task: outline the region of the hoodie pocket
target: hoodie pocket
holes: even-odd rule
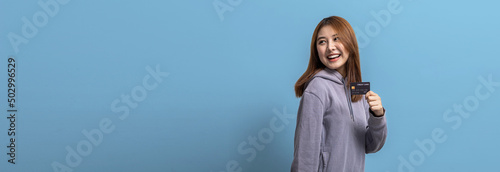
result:
[[[326,172],[327,167],[328,163],[328,156],[329,158],[328,154],[329,156],[328,152],[321,152],[320,159],[320,166],[318,171],[321,172]]]

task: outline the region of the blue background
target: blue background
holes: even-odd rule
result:
[[[7,102],[1,103],[0,138],[0,171],[53,171],[52,164],[56,162],[66,165],[67,145],[75,149],[79,142],[87,139],[81,131],[98,128],[100,120],[109,119],[115,128],[113,132],[103,135],[102,143],[92,149],[76,167],[70,167],[74,171],[225,171],[227,162],[238,162],[243,171],[288,171],[293,157],[293,141],[296,118],[288,118],[289,123],[277,122],[284,129],[265,136],[270,143],[260,143],[266,148],[256,151],[255,159],[247,160],[251,155],[238,152],[238,145],[248,142],[248,137],[258,137],[280,113],[296,115],[299,101],[294,95],[293,86],[308,64],[310,40],[314,27],[322,18],[334,15],[345,17],[357,31],[359,41],[360,34],[372,33],[360,49],[363,80],[371,82],[372,90],[379,94],[387,111],[388,137],[384,147],[380,152],[366,156],[366,172],[410,171],[401,167],[403,157],[417,171],[493,171],[498,168],[500,133],[498,129],[500,93],[500,86],[488,91],[478,79],[491,77],[494,82],[500,82],[500,75],[498,49],[500,33],[498,2],[491,1],[371,0],[337,1],[254,1],[242,0],[232,4],[226,0],[184,1],[70,1],[66,4],[59,4],[59,11],[25,44],[20,44],[16,53],[7,36],[11,32],[22,36],[23,16],[31,21],[36,13],[44,10],[34,1],[14,1],[0,0],[0,7],[0,49],[1,71],[7,71],[7,57],[14,56],[17,60],[17,82],[16,165],[9,164],[7,152],[9,122],[6,118]],[[124,121],[119,118],[122,112],[113,112],[111,106],[113,101],[131,93],[135,86],[142,86],[143,78],[148,75],[147,66],[169,73],[135,108],[129,107],[131,113]],[[438,127],[445,132],[446,141],[434,144],[434,150],[428,155],[423,153],[415,142],[433,138],[431,132]],[[476,106],[465,119],[454,113],[449,115],[461,120],[461,124],[443,119],[445,111],[465,102]],[[221,19],[212,4],[217,1],[229,6],[232,10],[224,12]],[[381,14],[385,9],[391,16],[386,26],[382,25],[372,13]],[[473,103],[477,86],[482,87],[480,92],[491,96]],[[398,3],[399,13],[390,13],[391,3]],[[7,90],[6,72],[2,76],[1,89]],[[5,91],[0,97],[8,98]],[[254,148],[246,143],[245,148]]]

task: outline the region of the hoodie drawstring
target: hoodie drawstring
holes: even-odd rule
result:
[[[350,112],[350,116],[353,122],[354,122],[353,112],[351,102],[351,96],[349,91],[348,86],[347,87],[345,83],[347,82],[344,80],[342,80],[343,86],[344,84],[344,88],[346,95],[346,97]]]

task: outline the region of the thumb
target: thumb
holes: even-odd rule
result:
[[[365,95],[365,97],[367,100],[369,96],[371,96],[373,92],[372,91],[368,91]]]

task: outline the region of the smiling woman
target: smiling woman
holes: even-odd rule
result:
[[[340,17],[334,16],[322,20],[315,29],[312,37],[311,46],[310,58],[308,67],[304,74],[300,77],[295,86],[295,92],[297,97],[301,97],[304,91],[307,82],[317,73],[326,67],[337,70],[338,71],[345,76],[345,72],[349,72],[347,76],[348,85],[352,82],[361,82],[361,75],[359,57],[359,52],[356,37],[352,28],[346,20]],[[338,54],[342,52],[345,53],[340,61],[327,62],[327,50],[334,50],[330,53],[334,53]],[[361,97],[356,95],[351,98],[355,101],[359,100]],[[344,64],[351,70],[347,71],[344,67]]]
[[[295,134],[294,157],[291,168],[291,172],[332,171],[339,171],[360,172],[364,171],[365,153],[374,153],[381,149],[385,142],[387,131],[385,113],[380,97],[372,91],[367,92],[366,95],[351,95],[348,88],[352,82],[361,82],[361,75],[358,45],[353,29],[345,19],[335,16],[324,19],[319,23],[314,31],[311,43],[311,53],[308,67],[295,85],[295,92],[297,97],[302,97],[299,107]]]

